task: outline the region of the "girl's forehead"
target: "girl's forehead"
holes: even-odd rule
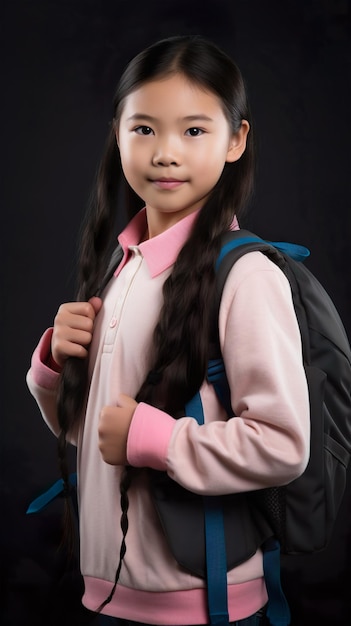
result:
[[[214,115],[223,115],[223,106],[218,96],[211,91],[186,77],[182,74],[177,73],[161,78],[151,80],[144,83],[130,93],[125,99],[122,114],[123,118],[132,115],[152,112],[162,115],[178,113],[181,115],[194,115],[205,111],[210,112]]]

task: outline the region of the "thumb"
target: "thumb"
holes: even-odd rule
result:
[[[92,305],[95,313],[96,316],[100,310],[102,306],[102,299],[96,296],[94,296],[90,298],[88,302]]]

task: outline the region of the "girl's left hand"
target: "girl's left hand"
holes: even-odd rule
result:
[[[103,460],[107,463],[113,465],[127,465],[127,442],[130,425],[138,403],[132,398],[121,393],[118,400],[119,406],[115,407],[111,406],[105,406],[101,411],[99,417],[98,435],[99,437],[99,447]]]

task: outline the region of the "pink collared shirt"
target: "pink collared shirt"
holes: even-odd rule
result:
[[[306,381],[302,365],[300,337],[287,280],[276,266],[260,253],[254,252],[240,259],[230,273],[224,290],[219,317],[220,341],[232,394],[232,405],[237,417],[228,421],[210,385],[204,382],[201,389],[206,423],[201,427],[190,416],[177,420],[147,404],[139,404],[134,414],[128,438],[128,461],[131,465],[165,470],[178,483],[197,493],[212,494],[240,492],[290,481],[302,472],[307,462],[309,438],[309,407]],[[94,611],[111,590],[116,570],[121,539],[119,491],[118,484],[122,469],[104,463],[98,449],[97,420],[102,406],[116,404],[120,391],[134,398],[153,362],[152,334],[162,305],[162,286],[196,219],[196,213],[188,216],[160,235],[138,244],[145,232],[146,218],[143,210],[131,222],[118,238],[125,252],[121,265],[105,291],[103,306],[96,320],[89,361],[90,387],[84,424],[77,435],[71,434],[78,446],[79,501],[80,512],[81,568],[85,583],[84,604]],[[129,528],[127,536],[127,551],[116,593],[104,613],[151,624],[205,624],[207,619],[205,582],[177,566],[169,550],[148,489],[147,477],[142,471],[130,487]],[[262,567],[262,556],[259,550],[252,558],[228,573],[229,620],[234,621],[252,614],[266,602],[266,595]],[[28,377],[28,384],[49,427],[57,434],[56,393],[58,374],[47,366],[52,329],[44,334],[34,354]]]

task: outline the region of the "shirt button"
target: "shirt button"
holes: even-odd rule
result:
[[[117,319],[116,317],[112,317],[112,318],[109,325],[111,327],[109,328],[114,328],[117,324]]]

